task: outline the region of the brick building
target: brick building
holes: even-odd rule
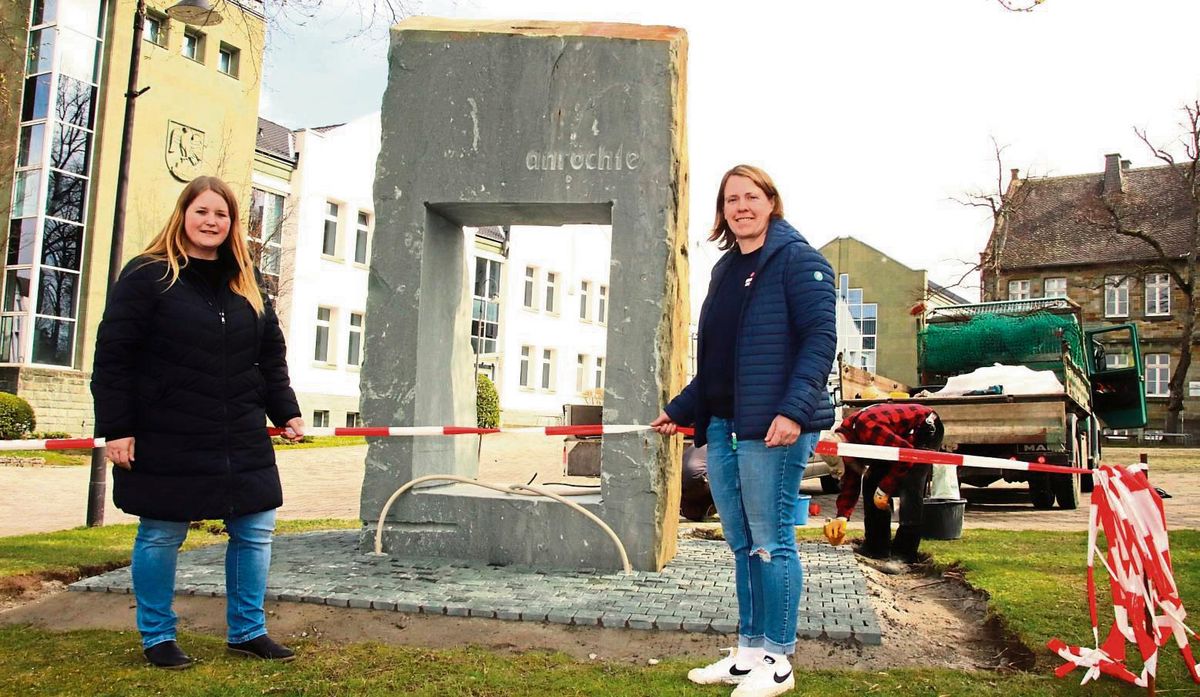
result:
[[[1109,154],[1103,172],[1070,176],[1020,179],[1016,170],[1004,197],[1006,213],[995,226],[981,258],[983,301],[1066,296],[1081,306],[1085,328],[1132,322],[1138,326],[1148,408],[1147,439],[1157,439],[1162,432],[1187,432],[1194,443],[1200,432],[1200,381],[1186,381],[1180,431],[1167,428],[1168,383],[1180,366],[1179,344],[1188,314],[1185,294],[1164,267],[1156,251],[1146,242],[1116,232],[1111,211],[1118,211],[1124,228],[1144,231],[1158,243],[1174,268],[1186,274],[1185,263],[1196,253],[1197,210],[1180,175],[1167,166],[1134,169],[1117,154]],[[1109,345],[1104,359],[1110,367],[1128,366],[1134,357],[1130,346]],[[1193,332],[1190,374],[1196,375],[1196,340]]]

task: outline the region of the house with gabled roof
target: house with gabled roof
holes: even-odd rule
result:
[[[982,300],[989,301],[1064,296],[1081,305],[1085,328],[1134,322],[1138,327],[1149,418],[1144,436],[1158,440],[1163,432],[1187,434],[1167,438],[1194,441],[1200,432],[1200,381],[1188,381],[1180,429],[1167,429],[1168,383],[1180,364],[1179,345],[1185,330],[1186,298],[1162,262],[1164,256],[1174,269],[1182,269],[1185,258],[1194,253],[1197,212],[1182,177],[1169,166],[1134,168],[1118,154],[1108,154],[1103,172],[1053,177],[1020,178],[1016,169],[1003,198],[1004,205],[981,257]],[[1104,360],[1109,367],[1127,367],[1136,358],[1131,346],[1107,345]],[[1116,231],[1114,213],[1118,213],[1123,229],[1143,231],[1162,248],[1162,257],[1151,243]],[[1193,335],[1191,364],[1198,359]]]

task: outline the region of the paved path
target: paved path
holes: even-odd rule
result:
[[[534,572],[516,567],[394,558],[378,559],[359,553],[357,531],[331,531],[280,536],[274,541],[267,599],[402,612],[650,630],[732,633],[738,629],[733,574],[728,547],[723,543],[681,538],[677,555],[663,571],[632,573],[586,571]],[[798,617],[799,638],[855,639],[864,644],[879,645],[882,639],[878,619],[869,599],[863,574],[849,548],[810,543],[799,545],[805,588]],[[223,544],[181,554],[177,574],[177,592],[186,595],[217,596],[224,595]],[[70,590],[130,593],[129,567],[73,583]]]

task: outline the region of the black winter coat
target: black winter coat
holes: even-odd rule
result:
[[[114,503],[125,512],[149,518],[173,521],[230,518],[277,508],[282,504],[282,492],[272,446],[265,427],[267,415],[278,426],[301,414],[287,372],[284,337],[270,303],[261,317],[224,283],[218,292],[196,270],[184,267],[176,284],[164,279],[167,263],[140,258],[128,263],[111,292],[98,333],[91,387],[95,408],[97,435],[108,439],[135,436],[132,470],[114,467]],[[237,269],[231,259],[224,259],[228,279]]]

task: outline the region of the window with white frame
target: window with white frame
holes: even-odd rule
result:
[[[497,349],[499,318],[500,277],[501,265],[499,261],[476,256],[472,311],[471,338],[472,348],[475,353],[495,353]]]
[[[348,428],[361,428],[363,424],[360,412],[346,412],[345,425]]]
[[[1170,303],[1171,287],[1169,273],[1156,273],[1145,276],[1145,315],[1150,316],[1160,316],[1171,315]]]
[[[596,357],[595,362],[593,387],[598,389],[603,388],[604,382],[604,357]]]
[[[1030,280],[1015,280],[1008,283],[1008,300],[1027,300],[1031,298]]]
[[[1064,277],[1053,277],[1044,279],[1043,284],[1043,298],[1067,298],[1067,279]]]
[[[203,63],[204,61],[204,36],[202,33],[190,28],[185,28],[182,48],[182,55],[192,60]]]
[[[278,293],[280,280],[282,248],[282,227],[284,216],[285,197],[279,194],[254,187],[251,192],[251,203],[247,223],[247,236],[253,263],[257,266],[262,276],[265,290],[269,297],[275,298]]]
[[[336,256],[337,250],[339,207],[336,203],[327,201],[326,211],[324,221],[324,225],[322,249],[322,254],[331,257]]]
[[[582,393],[587,387],[587,356],[584,354],[577,354],[576,384],[576,391]]]
[[[1105,317],[1129,317],[1129,309],[1130,279],[1126,276],[1106,276],[1105,281]]]
[[[849,274],[840,274],[838,286],[839,300],[844,303],[854,323],[854,332],[846,339],[845,359],[846,363],[875,373],[877,361],[878,304],[864,302],[863,289],[850,287]]]
[[[605,324],[607,320],[608,300],[608,287],[605,285],[600,285],[598,289],[598,301],[597,322],[601,324]]]
[[[360,264],[367,264],[367,259],[369,234],[370,226],[370,214],[359,210],[357,217],[356,233],[354,255],[354,262]]]
[[[519,378],[519,386],[528,388],[532,386],[531,377],[531,358],[533,350],[531,346],[521,346],[520,353]]]
[[[579,319],[582,321],[590,321],[590,282],[585,280],[580,282],[580,292]]]
[[[557,312],[557,286],[558,274],[554,272],[547,272],[545,278],[545,288],[543,308],[545,312],[553,314]]]
[[[1154,397],[1165,397],[1169,394],[1170,368],[1170,358],[1168,353],[1156,353],[1145,355],[1145,371],[1146,395]]]
[[[363,318],[364,314],[351,312],[349,318],[347,353],[347,365],[352,366],[360,366],[362,357]]]
[[[314,410],[312,424],[316,428],[325,428],[329,427],[329,422],[330,412],[327,410]]]
[[[317,312],[314,351],[314,361],[325,363],[330,363],[330,353],[332,314],[331,308],[325,307],[317,307]]]
[[[219,46],[218,55],[218,71],[231,77],[237,78],[239,73],[240,50],[235,47],[225,43],[221,42]]]
[[[1129,353],[1105,353],[1105,369],[1112,370],[1126,368],[1130,367],[1132,363]]]
[[[536,299],[536,279],[537,269],[532,266],[525,266],[523,294],[522,304],[525,309],[537,310],[535,303]]]
[[[167,42],[167,32],[168,22],[166,16],[154,11],[147,10],[143,30],[143,39],[160,47],[165,47]]]
[[[540,387],[544,390],[554,390],[554,367],[555,351],[552,349],[543,349],[542,354],[540,380]]]

